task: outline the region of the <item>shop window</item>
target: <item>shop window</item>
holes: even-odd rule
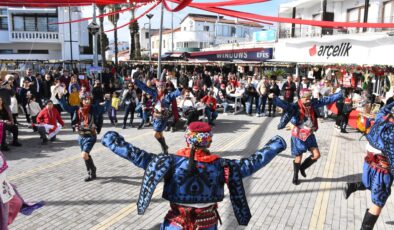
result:
[[[210,27],[208,26],[204,26],[204,31],[210,31]]]

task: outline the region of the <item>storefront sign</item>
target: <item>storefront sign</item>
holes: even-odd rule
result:
[[[264,42],[275,41],[276,39],[276,30],[264,30],[266,31],[262,31],[254,32],[253,35],[253,41],[256,42]]]
[[[265,61],[269,59],[272,59],[272,48],[254,48],[252,49],[227,50],[221,51],[216,51],[200,52],[190,53],[190,58],[195,59],[206,59],[209,61],[232,61],[236,60],[249,61]]]
[[[393,65],[394,63],[387,55],[394,52],[394,37],[391,37],[385,34],[373,35],[346,35],[346,39],[344,36],[326,36],[322,38],[304,38],[279,40],[279,41],[276,45],[274,59],[278,61],[288,62],[309,63],[331,63],[378,65]]]

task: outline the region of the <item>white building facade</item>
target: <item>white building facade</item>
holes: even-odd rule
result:
[[[198,14],[188,14],[181,22],[178,28],[171,30],[165,30],[163,33],[163,53],[170,52],[188,52],[199,51],[203,49],[222,44],[240,43],[252,41],[254,32],[260,31],[263,29],[263,25],[257,23],[237,20],[224,19],[223,16],[206,15]],[[151,40],[152,46],[152,54],[157,54],[159,49],[159,34],[156,32],[152,34]]]
[[[391,53],[394,53],[394,37],[393,30],[389,29],[366,29],[365,31],[361,28],[348,28],[322,29],[318,27],[283,24],[279,24],[278,41],[275,45],[274,57],[275,61],[286,62],[330,64],[384,65],[394,65],[394,61],[390,57]],[[364,22],[364,17],[365,1],[349,0],[327,0],[326,11],[324,20],[328,21],[347,22]],[[321,1],[307,0],[299,0],[281,5],[279,15],[283,17],[289,17],[313,20],[322,20],[323,7]],[[394,22],[394,0],[370,0],[369,4],[367,21],[377,23],[381,22],[390,23]]]
[[[0,60],[17,60],[21,61],[28,60],[79,60],[92,59],[92,55],[88,53],[89,41],[89,35],[87,27],[88,22],[72,23],[70,28],[70,24],[55,24],[53,23],[80,19],[82,15],[80,7],[37,8],[25,8],[3,7],[0,10]]]

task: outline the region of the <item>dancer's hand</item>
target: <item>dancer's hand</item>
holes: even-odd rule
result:
[[[270,93],[268,97],[272,99],[273,99],[275,95],[273,94],[275,93]]]

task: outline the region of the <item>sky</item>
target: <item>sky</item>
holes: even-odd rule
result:
[[[290,1],[292,0],[271,0],[271,1],[263,3],[242,6],[232,7],[227,7],[230,9],[247,12],[264,15],[274,16],[278,16],[279,5]],[[191,13],[208,14],[213,14],[208,12],[207,12],[188,7],[178,12],[174,13],[174,29],[178,26],[180,22],[187,14]],[[151,28],[154,29],[159,28],[160,24],[160,4],[150,12],[154,15],[151,21]],[[118,30],[118,41],[129,41],[129,31],[128,26]],[[131,14],[127,12],[120,14],[120,18],[118,22],[118,26],[126,23],[131,20]],[[164,10],[164,27],[171,28],[171,12]],[[92,7],[83,7],[82,9],[83,17],[92,17]],[[144,27],[148,28],[148,19],[144,17],[138,20],[140,27]],[[138,16],[151,6],[149,5],[136,10],[136,15]],[[105,29],[112,29],[113,25],[105,18],[104,25]],[[113,32],[107,33],[107,35],[110,41],[114,40],[113,39]],[[210,2],[213,0],[195,0],[192,2]],[[225,16],[226,19],[230,17]],[[217,1],[223,1],[221,0],[214,0]]]

